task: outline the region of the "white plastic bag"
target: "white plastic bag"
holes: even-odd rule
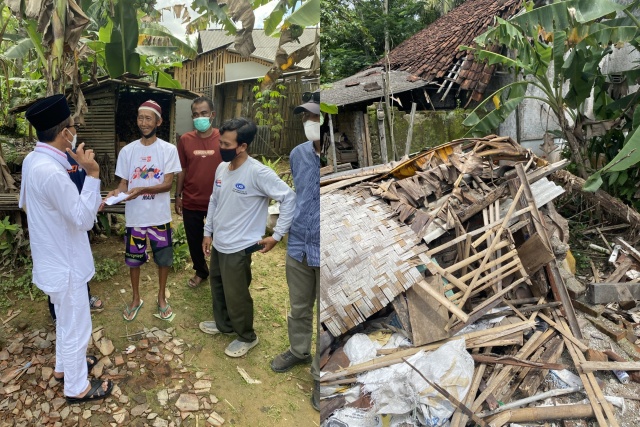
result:
[[[416,372],[407,363],[399,363],[389,367],[378,369],[359,376],[358,380],[362,383],[364,392],[371,392],[371,397],[378,414],[406,414],[417,409],[418,420],[427,426],[434,427],[446,426],[455,408],[445,397],[432,387]],[[450,342],[443,345],[436,351],[426,354],[422,350],[407,360],[414,366],[430,381],[438,384],[457,399],[462,401],[469,390],[474,370],[474,364],[473,360],[466,350],[464,338]]]
[[[382,420],[380,416],[375,414],[371,411],[367,411],[356,408],[347,407],[336,411],[334,413],[323,425],[323,427],[382,427]]]
[[[377,355],[377,349],[381,347],[378,342],[373,342],[366,334],[354,334],[347,342],[344,346],[344,351],[351,363],[353,365],[365,362],[374,359]]]

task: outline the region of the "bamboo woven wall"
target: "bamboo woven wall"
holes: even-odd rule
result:
[[[321,226],[322,244],[321,253],[320,320],[335,337],[341,335],[387,305],[398,295],[418,282],[423,277],[415,266],[426,263],[428,259],[424,253],[428,250],[427,246],[420,243],[420,239],[411,229],[394,218],[394,211],[387,202],[377,197],[356,191],[334,191],[321,196]]]

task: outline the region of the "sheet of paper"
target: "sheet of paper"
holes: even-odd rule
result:
[[[119,203],[124,200],[130,195],[126,193],[120,193],[116,196],[112,196],[106,199],[105,202],[106,205],[113,205]]]

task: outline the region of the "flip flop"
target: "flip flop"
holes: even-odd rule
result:
[[[103,399],[110,395],[113,389],[114,384],[113,384],[112,380],[107,380],[108,386],[106,391],[102,389],[102,384],[105,380],[98,379],[94,379],[90,381],[91,389],[82,397],[72,397],[64,396],[68,404],[75,404],[90,401],[96,400]]]
[[[104,304],[101,299],[97,296],[93,295],[89,300],[90,307],[91,311],[96,312],[100,312],[104,310]],[[99,305],[96,304],[99,303]]]
[[[166,300],[166,305],[163,309],[158,302],[158,314],[154,314],[154,316],[162,320],[169,321],[167,322],[172,322],[175,317],[175,313],[172,310],[170,304]],[[166,312],[171,309],[171,314],[167,316]]]
[[[126,306],[124,311],[123,313],[123,317],[125,321],[133,321],[137,317],[139,310],[142,306],[143,305],[143,301],[141,298],[138,306],[131,309],[130,310],[128,306]],[[133,317],[130,318],[126,318],[132,315],[133,313]]]
[[[193,277],[188,280],[188,287],[193,289],[198,288],[200,284],[205,280],[203,279],[201,279],[197,284]],[[197,275],[196,277],[198,277]]]
[[[98,359],[94,356],[88,355],[86,357],[87,361],[87,365],[88,373],[90,373],[94,366],[98,363]],[[53,375],[54,380],[55,380],[60,383],[64,383],[64,376],[58,378]]]

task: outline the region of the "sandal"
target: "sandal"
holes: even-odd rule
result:
[[[188,280],[188,287],[194,289],[198,287],[205,279],[203,279],[198,276],[194,276]],[[194,278],[197,278],[201,280],[198,282],[195,281]]]
[[[158,314],[154,314],[154,316],[158,317],[159,319],[164,320],[170,322],[174,319],[175,315],[167,299],[166,304],[167,305],[163,308],[158,304]],[[171,309],[171,313],[169,315],[165,314]]]
[[[106,391],[102,389],[102,385],[105,380],[97,379],[90,380],[91,389],[82,397],[72,397],[64,396],[68,404],[75,404],[95,400],[103,399],[111,394],[114,385],[112,380],[107,380],[108,387]]]
[[[98,363],[98,359],[94,356],[88,355],[87,354],[86,359],[88,373],[90,373],[94,366]],[[53,377],[56,381],[60,383],[64,383],[64,374],[61,378],[55,377],[54,373]]]
[[[141,308],[143,304],[143,300],[141,298],[138,306],[134,307],[131,309],[129,309],[129,306],[126,306],[124,311],[123,313],[123,317],[125,321],[134,321],[137,316],[140,308]]]
[[[104,304],[99,297],[94,295],[95,296],[91,296],[89,300],[90,308],[93,311],[99,312],[103,310],[104,308]]]

